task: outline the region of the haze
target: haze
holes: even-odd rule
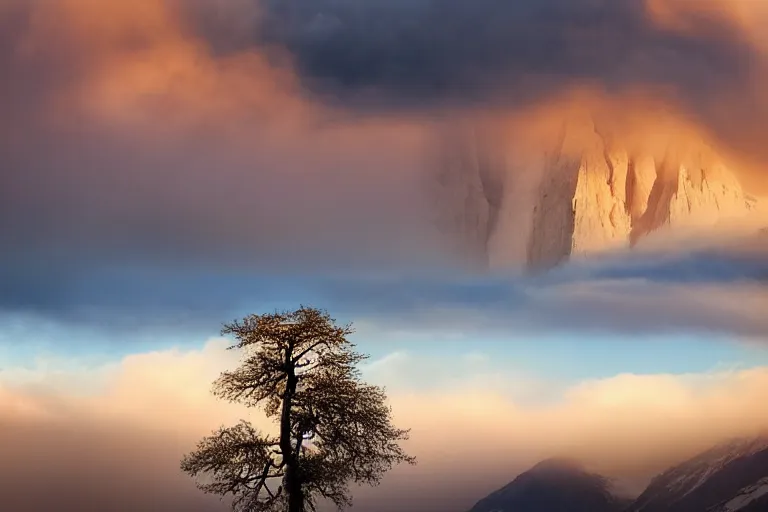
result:
[[[751,0],[527,0],[515,2],[444,0],[229,0],[0,0],[0,488],[0,508],[21,512],[59,509],[223,511],[227,504],[201,494],[178,469],[178,460],[199,437],[246,414],[264,424],[258,414],[216,402],[209,392],[211,380],[236,361],[216,336],[221,323],[243,314],[312,304],[358,326],[354,341],[371,356],[364,377],[387,387],[397,423],[414,431],[407,447],[421,463],[395,470],[378,488],[356,490],[354,511],[459,512],[546,456],[569,455],[616,479],[628,493],[638,493],[655,473],[725,437],[759,432],[768,427],[768,237],[768,152],[763,128],[768,125],[768,6]],[[523,272],[539,165],[566,126],[573,126],[576,155],[583,125],[573,121],[588,119],[618,145],[659,159],[703,151],[718,155],[760,206],[748,217],[689,234],[661,229],[641,247],[568,262],[540,276]],[[518,207],[501,227],[506,243],[498,273],[466,266],[463,248],[439,225],[434,169],[440,157],[476,137],[505,154],[517,187],[510,193]]]

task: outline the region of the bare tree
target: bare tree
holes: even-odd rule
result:
[[[316,509],[318,499],[324,498],[333,502],[340,510],[351,505],[349,483],[378,484],[385,473],[398,463],[415,464],[415,459],[404,452],[397,442],[408,438],[408,431],[393,427],[384,389],[363,383],[356,365],[368,357],[354,351],[354,346],[346,337],[353,332],[351,326],[338,326],[326,312],[301,306],[297,311],[251,316],[224,326],[222,334],[235,336],[235,344],[229,348],[242,350],[244,355],[241,365],[233,371],[223,373],[214,383],[213,391],[217,397],[252,407],[258,406],[279,425],[278,435],[264,435],[245,420],[232,427],[223,427],[201,441],[195,450],[181,460],[181,470],[198,479],[198,485],[204,492],[233,497],[233,511],[274,511],[303,512]]]

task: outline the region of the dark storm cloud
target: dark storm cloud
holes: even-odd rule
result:
[[[703,17],[696,20],[702,29],[697,35],[674,33],[659,29],[650,18],[644,2],[632,0],[528,0],[511,2],[502,0],[385,1],[381,0],[291,0],[287,2],[264,2],[267,14],[263,20],[264,41],[286,47],[294,57],[299,73],[311,90],[337,97],[342,103],[352,98],[385,101],[385,105],[451,101],[463,104],[476,101],[522,105],[583,82],[598,83],[610,89],[647,85],[672,86],[689,100],[707,101],[725,90],[739,89],[748,85],[755,56],[755,47],[725,20]]]
[[[281,0],[259,2],[260,16],[241,16],[235,31],[225,17],[213,15],[211,9],[187,10],[192,25],[220,56],[254,47],[293,68],[308,95],[315,101],[359,111],[441,114],[441,108],[517,109],[550,102],[559,95],[586,88],[603,98],[621,98],[630,93],[648,94],[667,109],[693,122],[704,133],[740,156],[749,185],[765,190],[763,163],[768,157],[762,135],[768,119],[768,106],[761,93],[768,85],[768,63],[764,38],[759,35],[768,13],[756,3],[715,0],[701,3],[678,0],[474,0]],[[635,107],[627,105],[611,111],[612,120],[621,125],[621,116]],[[250,29],[241,20],[250,20]]]

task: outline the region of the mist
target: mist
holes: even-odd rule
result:
[[[501,4],[492,0],[396,1],[138,0],[0,0],[0,276],[0,353],[8,359],[0,364],[0,479],[5,483],[0,505],[19,512],[59,509],[224,511],[227,503],[199,493],[178,470],[178,459],[210,430],[245,416],[268,428],[264,417],[214,402],[208,384],[232,362],[220,340],[204,343],[223,321],[240,314],[313,301],[384,340],[396,333],[466,339],[467,352],[501,336],[525,336],[542,351],[542,335],[614,336],[618,352],[625,337],[721,336],[726,342],[765,348],[768,337],[765,208],[750,218],[694,232],[658,231],[636,247],[606,251],[593,260],[567,261],[547,274],[525,274],[537,198],[544,175],[557,186],[567,174],[547,173],[554,154],[577,163],[594,137],[663,166],[695,157],[727,166],[747,195],[768,196],[764,128],[767,124],[768,12],[758,1],[618,0],[546,0]],[[433,364],[458,370],[460,380],[438,380],[431,390],[397,385],[430,364],[411,355],[385,354],[363,370],[366,377],[389,388],[397,423],[414,430],[407,448],[421,460],[416,468],[397,468],[378,489],[355,489],[356,511],[458,512],[537,462],[553,455],[575,456],[637,494],[655,473],[729,436],[750,434],[765,429],[766,368],[760,367],[689,374],[624,374],[562,385],[556,377],[475,369],[473,359],[453,359],[435,342]],[[72,370],[74,366],[96,353],[108,353],[109,361]],[[536,400],[521,399],[519,390],[529,390]]]

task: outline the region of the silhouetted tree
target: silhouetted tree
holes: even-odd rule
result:
[[[261,406],[266,415],[279,423],[276,436],[264,435],[245,420],[232,427],[223,427],[201,441],[195,450],[181,460],[181,470],[198,479],[198,485],[204,492],[233,496],[233,510],[302,512],[315,509],[318,498],[330,499],[340,510],[351,505],[349,483],[378,484],[382,476],[397,463],[415,464],[415,460],[403,451],[397,442],[408,438],[408,431],[394,428],[384,389],[361,382],[356,365],[368,357],[355,351],[347,336],[353,332],[351,326],[338,326],[327,312],[301,306],[297,311],[250,316],[225,326],[221,334],[233,335],[236,341],[229,349],[241,349],[244,355],[241,365],[233,371],[223,373],[214,383],[213,392],[218,397],[250,407]]]

